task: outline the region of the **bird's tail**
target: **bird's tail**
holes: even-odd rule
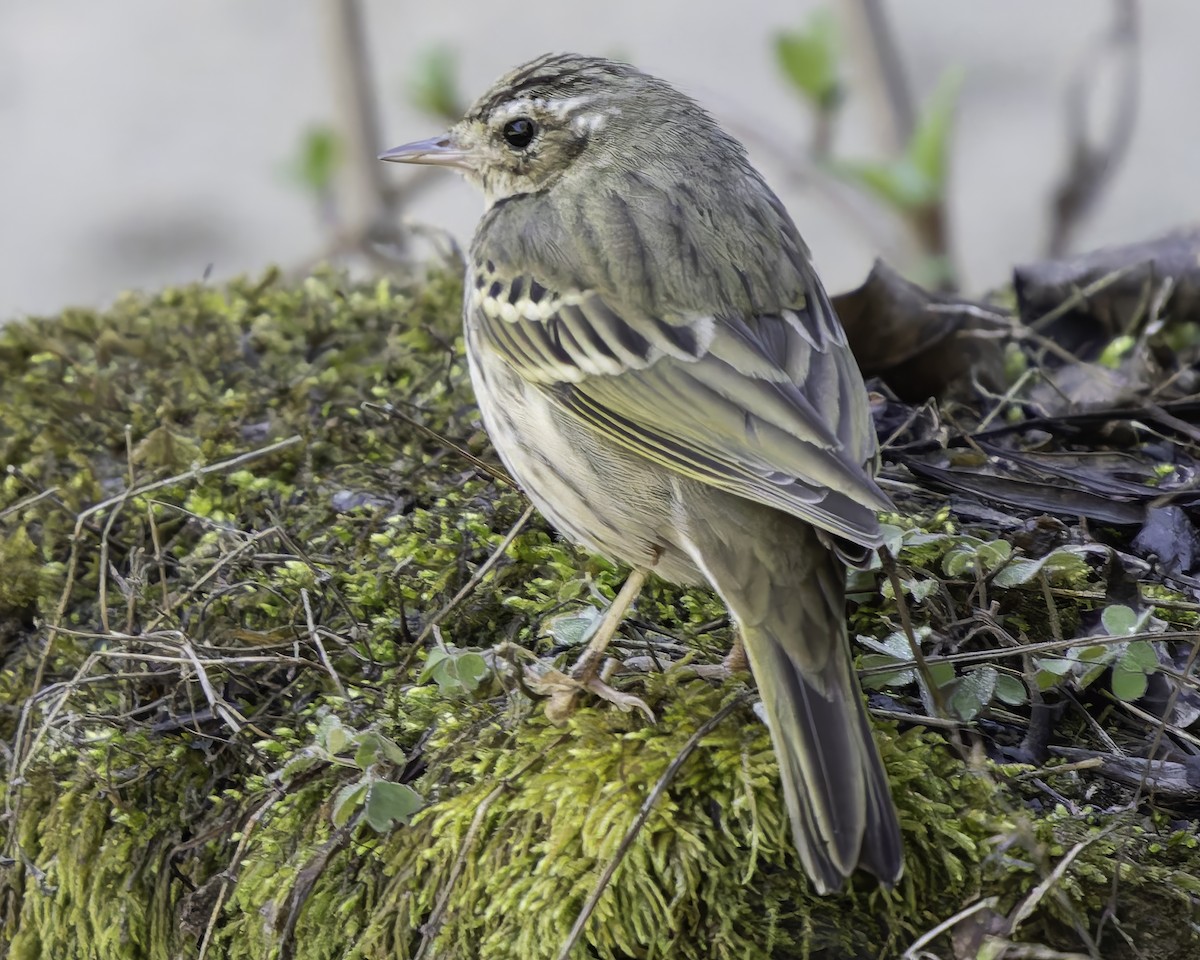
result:
[[[901,833],[886,774],[873,739],[863,699],[850,657],[844,602],[845,566],[809,526],[773,515],[774,522],[755,525],[752,537],[711,547],[704,554],[706,574],[726,602],[739,626],[751,668],[757,683],[780,767],[784,796],[800,858],[820,893],[835,891],[860,866],[890,886],[898,880],[904,866]]]
[[[820,672],[812,672],[788,652],[796,638],[781,638],[765,625],[744,629],[743,639],[757,681],[780,768],[784,796],[800,858],[820,893],[835,892],[857,867],[863,867],[891,887],[903,872],[901,835],[888,781],[872,736],[858,684],[845,649],[845,620],[825,625],[839,647]]]

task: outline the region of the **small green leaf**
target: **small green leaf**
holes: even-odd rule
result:
[[[843,179],[860,184],[895,209],[902,211],[914,210],[928,205],[936,199],[936,195],[932,194],[931,187],[906,160],[902,159],[888,163],[866,162],[839,162],[832,165],[833,171]]]
[[[421,683],[433,679],[443,693],[454,696],[470,693],[474,691],[488,671],[487,662],[480,654],[451,647],[439,648],[430,651],[420,677]]]
[[[344,161],[344,152],[341,139],[331,127],[314,127],[305,132],[296,155],[289,165],[287,171],[292,180],[308,190],[317,193],[323,193],[332,188],[334,177]]]
[[[1129,641],[1120,662],[1123,668],[1139,670],[1147,674],[1155,672],[1159,666],[1159,660],[1153,644],[1148,640]]]
[[[1131,335],[1121,335],[1116,337],[1106,345],[1099,357],[1097,362],[1102,366],[1115,370],[1120,366],[1123,359],[1131,353],[1137,342],[1136,338]]]
[[[391,739],[381,734],[377,734],[382,750],[383,757],[389,762],[398,766],[402,766],[408,762],[408,757],[404,750]]]
[[[1011,545],[1006,541],[999,540],[989,543],[977,541],[964,543],[949,550],[943,559],[943,569],[947,576],[957,577],[976,570],[987,572],[997,567],[1011,556]]]
[[[1035,681],[1039,690],[1048,690],[1061,684],[1071,673],[1075,665],[1075,661],[1061,658],[1042,658],[1035,661],[1036,668]]]
[[[782,31],[775,35],[775,51],[778,64],[795,88],[820,109],[829,109],[840,100],[841,90],[838,72],[838,45],[834,17],[826,10],[817,10],[809,20],[804,30]]]
[[[284,783],[288,783],[294,778],[327,761],[323,755],[312,748],[308,748],[298,752],[285,762],[279,773],[279,777]]]
[[[939,581],[932,579],[911,578],[901,580],[901,585],[905,593],[918,603],[922,602],[937,591],[940,585]],[[887,599],[892,599],[894,593],[890,580],[885,580],[882,586],[883,596]]]
[[[584,644],[602,616],[602,612],[594,606],[587,606],[576,612],[553,618],[548,623],[549,632],[558,645],[567,646],[580,646]]]
[[[454,54],[445,47],[436,47],[421,53],[409,87],[409,97],[413,104],[423,111],[439,119],[451,122],[459,120],[465,112],[465,105],[459,92],[456,77],[456,60]]]
[[[1012,547],[1007,540],[997,540],[990,543],[983,544],[978,550],[979,560],[985,571],[991,571],[1011,557]]]
[[[1005,704],[1016,706],[1022,705],[1028,701],[1029,697],[1028,691],[1024,683],[1016,677],[1006,674],[1000,674],[996,679],[995,697]]]
[[[955,675],[954,667],[952,663],[941,661],[928,664],[928,671],[930,676],[933,681],[939,688],[944,687],[953,682]]]
[[[384,780],[376,780],[370,786],[366,796],[365,815],[368,824],[379,833],[387,832],[395,824],[405,825],[424,805],[424,799],[409,786]]]
[[[354,759],[355,764],[361,769],[365,771],[371,766],[381,760],[384,752],[383,737],[374,731],[366,731],[359,735],[357,748]]]
[[[1058,658],[1043,658],[1036,661],[1036,665],[1039,671],[1043,671],[1051,673],[1057,676],[1065,676],[1071,671],[1075,664],[1073,660]]]
[[[880,689],[886,687],[901,687],[912,683],[917,678],[914,669],[902,669],[892,672],[873,674],[863,678],[863,685],[869,689]],[[861,659],[861,666],[864,670],[889,667],[897,663],[896,658],[886,654],[864,654]]]
[[[335,826],[341,827],[347,823],[365,796],[370,782],[369,778],[365,777],[358,781],[341,788],[334,797],[332,816]]]
[[[456,658],[456,672],[459,684],[467,693],[475,691],[488,671],[487,662],[482,655],[474,652],[465,652]]]
[[[994,667],[985,665],[965,672],[955,685],[947,704],[951,712],[961,720],[968,721],[974,719],[991,700],[996,688],[998,673]]]
[[[1113,694],[1121,700],[1127,702],[1131,702],[1140,698],[1145,694],[1148,684],[1148,679],[1146,673],[1137,669],[1129,669],[1122,662],[1113,667],[1111,686]]]
[[[913,658],[911,645],[904,631],[896,631],[881,640],[860,634],[857,638],[861,644],[879,653],[889,656],[895,660],[911,663]],[[928,640],[932,633],[931,628],[925,626],[914,629],[915,639],[919,645]]]
[[[909,212],[930,206],[940,201],[945,192],[947,177],[947,158],[955,108],[963,76],[962,70],[952,70],[945,73],[923,109],[911,138],[900,156],[888,162],[839,163],[834,166],[833,171],[845,179],[857,182],[900,211]]]
[[[350,743],[355,732],[347,729],[336,715],[330,714],[323,718],[318,727],[317,734],[317,743],[330,754],[336,755],[342,752]]]
[[[1117,604],[1104,608],[1101,615],[1104,628],[1110,636],[1124,636],[1135,632],[1138,624],[1138,614],[1128,606]]]
[[[1032,582],[1039,573],[1044,573],[1053,581],[1070,581],[1080,579],[1086,575],[1089,569],[1086,561],[1077,547],[1062,547],[1055,550],[1038,560],[1020,559],[1013,561],[996,573],[993,582],[996,586],[1007,588]]]

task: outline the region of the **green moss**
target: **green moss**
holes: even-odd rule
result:
[[[526,507],[520,495],[447,444],[446,439],[499,471],[474,415],[457,333],[458,280],[437,274],[410,288],[353,285],[327,274],[287,287],[272,276],[219,289],[192,287],[0,328],[0,459],[14,468],[0,482],[0,733],[14,747],[4,775],[9,816],[0,866],[0,951],[13,957],[170,958],[265,958],[552,958],[651,790],[702,723],[743,691],[736,681],[714,686],[677,669],[625,681],[655,709],[657,722],[608,707],[582,708],[563,729],[551,726],[503,669],[468,697],[420,680],[422,631],[501,543]],[[1195,835],[1097,813],[1080,822],[1060,810],[1034,815],[1028,786],[985,764],[972,769],[935,733],[880,727],[880,740],[905,827],[907,874],[891,895],[860,877],[843,897],[814,898],[791,849],[767,731],[743,703],[705,737],[660,798],[599,903],[578,955],[609,959],[891,956],[979,896],[994,895],[1002,912],[1025,898],[1079,839],[1091,838],[1016,936],[1072,948],[1109,905],[1119,862],[1118,913],[1144,921],[1147,955],[1176,956],[1187,927],[1152,922],[1155,915],[1185,910],[1200,885]],[[490,575],[438,622],[440,641],[458,648],[496,648],[503,640],[548,657],[551,619],[613,593],[622,572],[570,549],[534,518]],[[378,730],[408,752],[407,764],[374,764],[365,775],[409,782],[426,802],[411,824],[379,835],[357,819],[340,828],[331,819],[339,791],[365,774],[352,752],[321,743],[321,719],[335,714],[349,730]],[[724,614],[710,594],[653,583],[638,603],[651,640],[673,637],[713,660],[729,641],[727,629],[699,630]],[[1009,591],[1002,614],[1037,623],[1041,591]],[[859,606],[854,625],[877,636],[890,630],[880,601]],[[931,540],[904,555],[911,567],[936,567],[946,548]]]

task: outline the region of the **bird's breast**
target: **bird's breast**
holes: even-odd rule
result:
[[[523,379],[467,325],[467,343],[470,374],[485,427],[504,465],[542,514],[566,537],[612,560],[641,568],[655,567],[677,583],[701,582],[702,576],[675,547],[674,527],[677,523],[676,485],[668,471],[637,455],[621,449],[559,407],[543,389]]]

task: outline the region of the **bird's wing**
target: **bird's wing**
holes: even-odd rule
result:
[[[879,546],[880,533],[875,514],[891,505],[872,479],[869,467],[877,452],[862,379],[828,301],[815,276],[805,303],[772,315],[657,317],[637,308],[617,307],[597,291],[556,291],[529,274],[506,277],[480,274],[466,298],[469,321],[488,347],[552,399],[610,441],[682,475],[784,511],[861,546]]]

